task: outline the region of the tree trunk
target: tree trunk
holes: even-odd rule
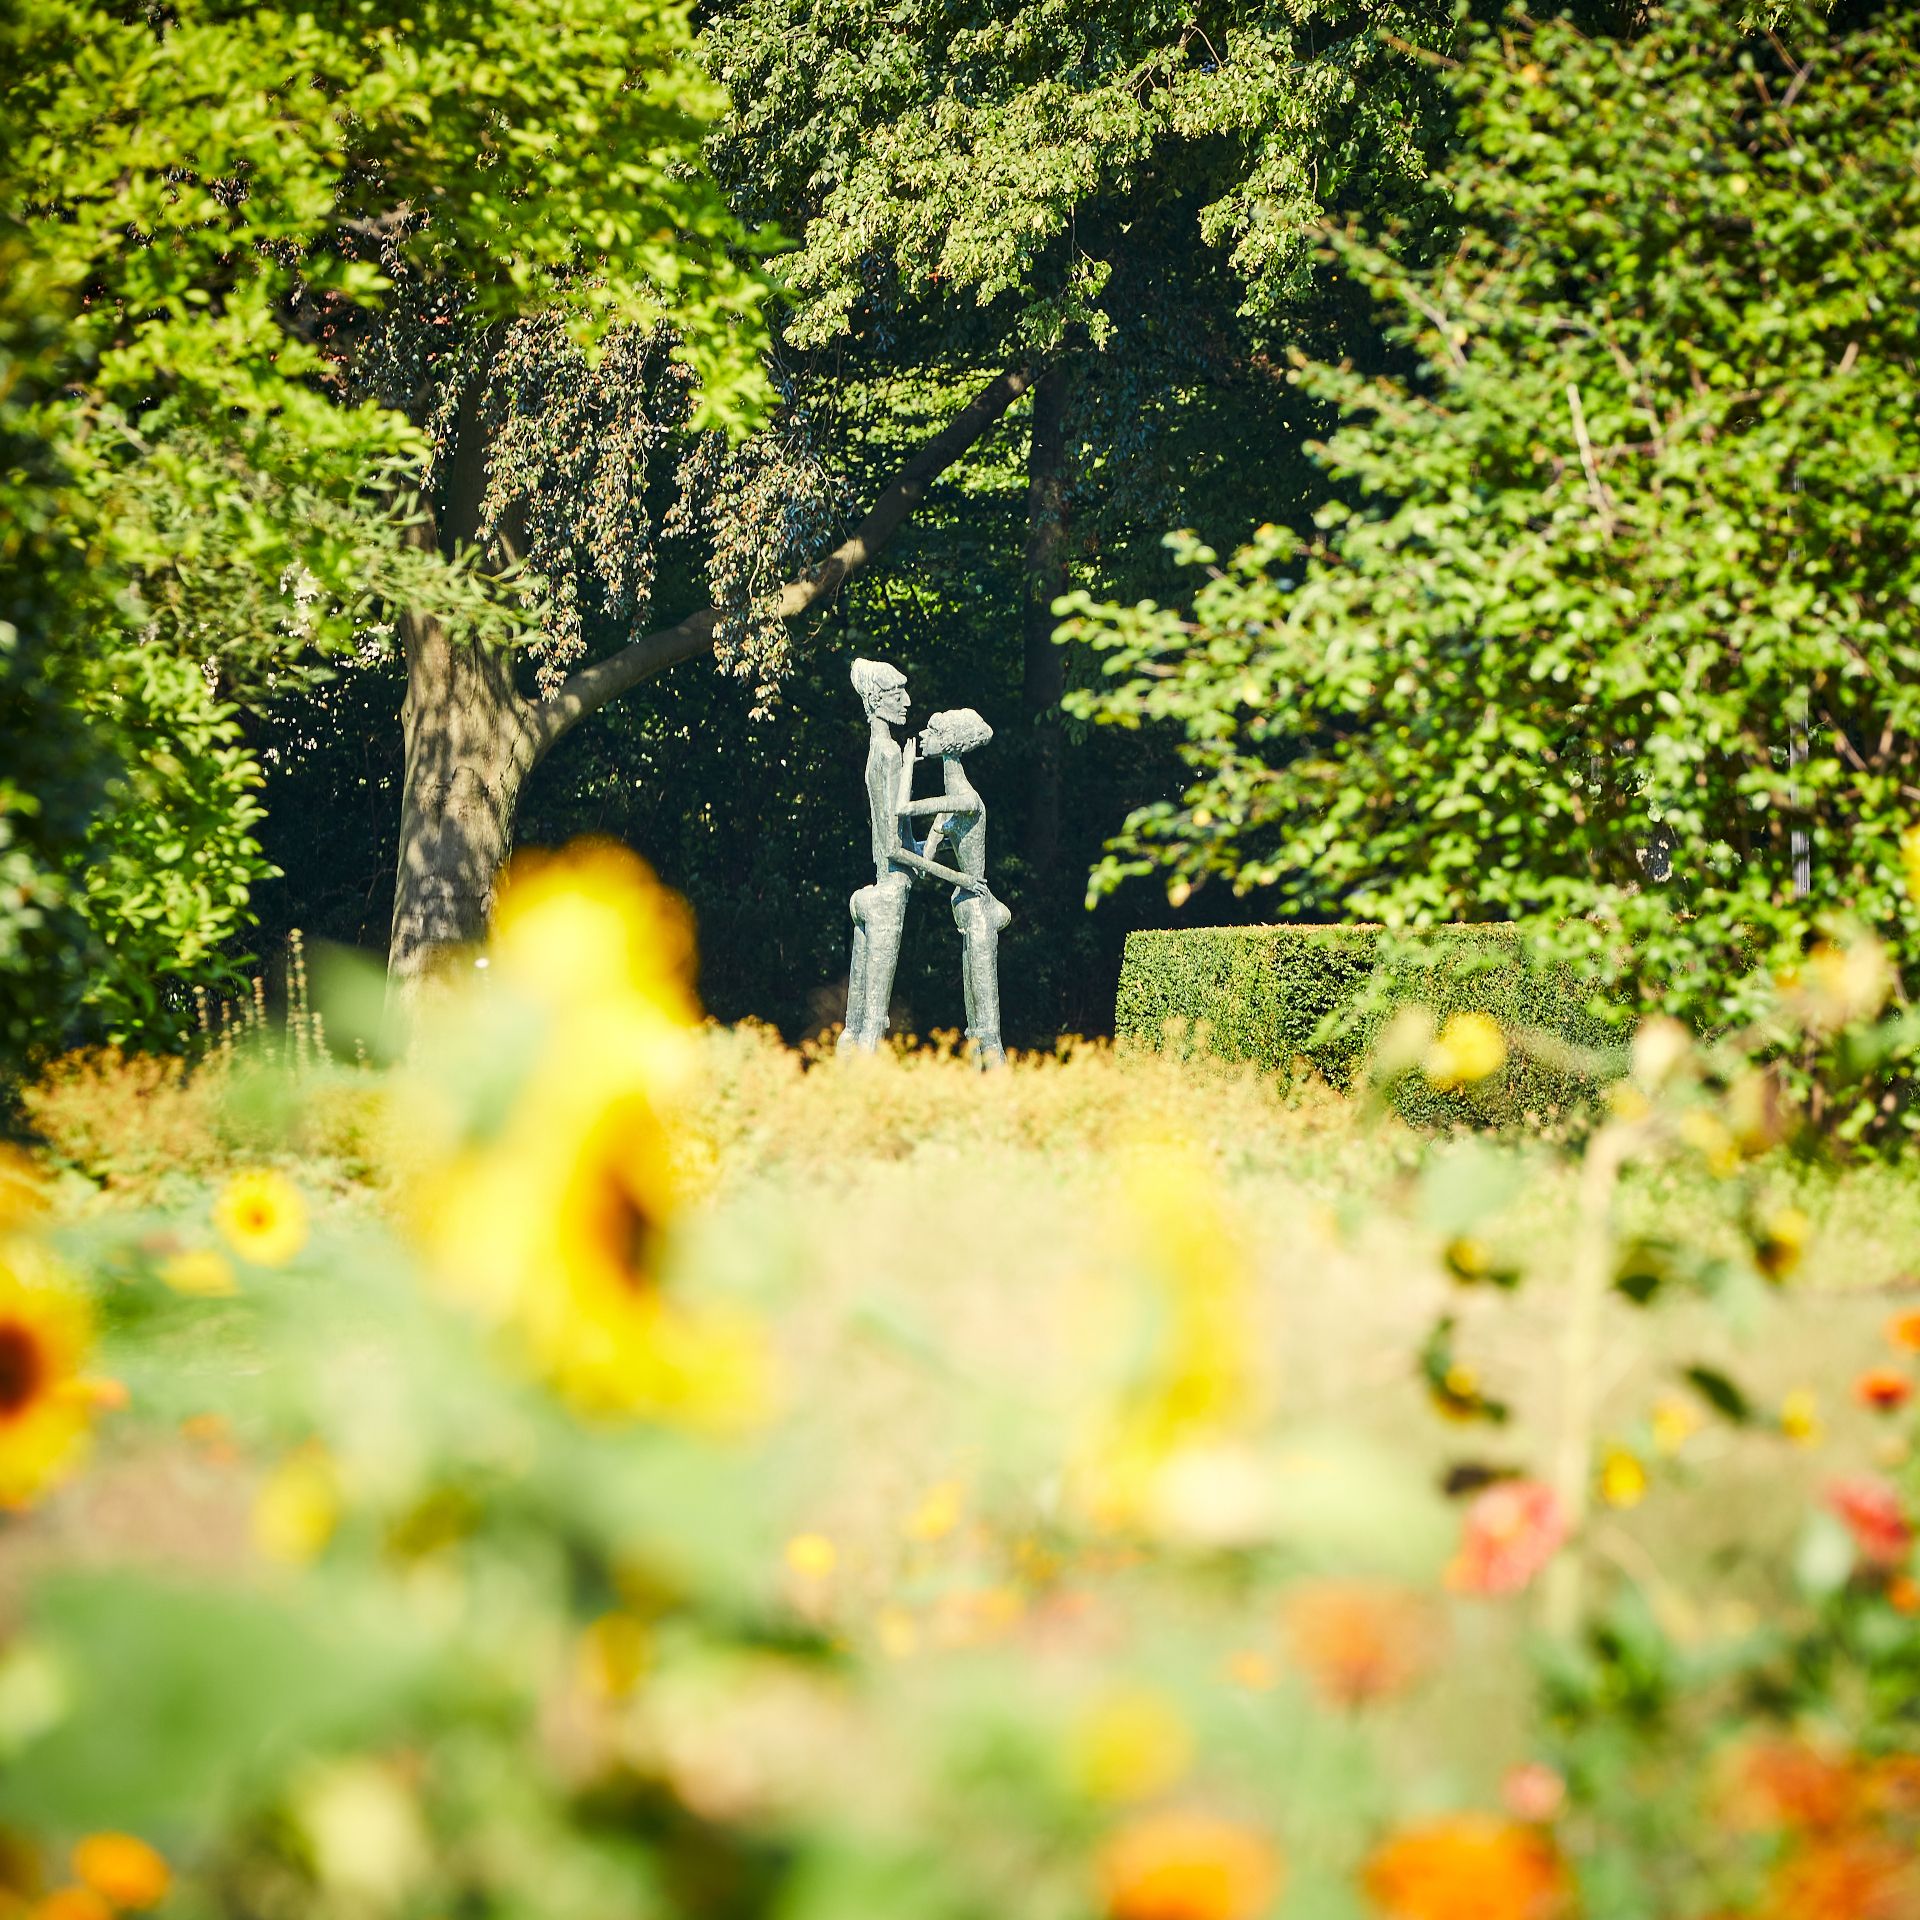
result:
[[[497,878],[511,850],[514,816],[522,787],[537,758],[530,710],[512,686],[510,656],[496,648],[454,639],[432,618],[410,617],[402,623],[409,682],[402,712],[405,752],[398,868],[388,967],[390,983],[403,999],[411,997],[425,978],[484,938]]]
[[[1028,471],[1028,520],[1024,559],[1023,660],[1023,712],[1031,730],[1031,786],[1025,852],[1034,877],[1044,884],[1056,863],[1060,847],[1063,779],[1059,703],[1065,689],[1065,655],[1051,638],[1056,622],[1051,603],[1068,591],[1068,563],[1066,406],[1069,380],[1065,364],[1058,362],[1042,371],[1035,385]]]

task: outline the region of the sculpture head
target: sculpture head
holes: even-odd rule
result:
[[[993,736],[993,730],[980,714],[972,709],[945,710],[931,716],[920,737],[920,752],[925,757],[963,755],[987,744]]]
[[[888,663],[856,657],[851,668],[852,684],[861,697],[868,719],[896,725],[905,723],[909,706],[906,675]]]

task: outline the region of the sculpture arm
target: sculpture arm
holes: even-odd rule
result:
[[[985,881],[927,859],[916,853],[902,850],[891,856],[895,865],[959,886],[970,892],[985,894],[987,890]]]
[[[928,814],[948,814],[954,817],[972,817],[980,811],[979,804],[957,804],[945,795],[910,801],[899,809],[902,815],[916,817]]]

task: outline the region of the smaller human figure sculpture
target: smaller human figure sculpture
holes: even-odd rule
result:
[[[847,1013],[838,1048],[848,1052],[875,1052],[887,1029],[889,1003],[903,935],[907,903],[915,874],[948,882],[963,890],[985,891],[985,881],[929,859],[899,810],[903,754],[891,730],[906,721],[909,703],[906,676],[889,663],[856,658],[850,675],[870,723],[865,779],[875,880],[850,897],[853,932]],[[911,745],[906,752],[910,779]]]
[[[918,801],[911,795],[915,750],[909,741],[902,758],[899,813],[904,822],[929,815],[933,818],[920,852],[932,862],[943,838],[952,842],[952,862],[966,878],[952,893],[952,912],[959,933],[968,1036],[982,1069],[1005,1064],[997,973],[997,939],[1012,919],[1009,909],[992,894],[987,885],[987,808],[966,774],[963,756],[989,743],[992,728],[975,709],[959,709],[933,714],[919,737],[920,752],[942,759],[943,794]]]

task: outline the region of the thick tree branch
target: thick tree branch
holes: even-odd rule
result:
[[[1001,373],[906,464],[851,535],[809,574],[782,587],[775,608],[780,619],[792,619],[829,599],[853,572],[876,555],[918,506],[930,484],[974,444],[1031,385],[1031,374],[1022,368]],[[554,697],[532,713],[539,753],[543,754],[577,723],[635,685],[674,664],[710,648],[723,617],[721,608],[707,607],[672,626],[641,637],[608,658],[571,674]]]

